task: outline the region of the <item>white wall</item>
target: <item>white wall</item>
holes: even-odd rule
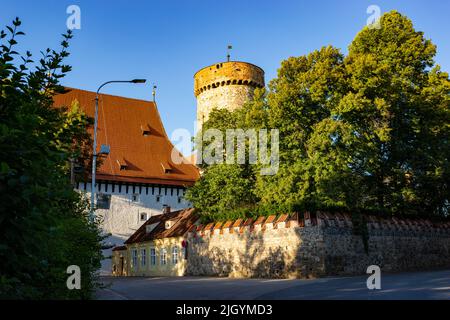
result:
[[[116,182],[114,186],[114,193],[112,183],[108,183],[106,188],[105,183],[101,183],[97,188],[97,193],[107,194],[111,195],[110,209],[96,209],[96,215],[102,218],[102,228],[105,233],[111,233],[111,236],[105,239],[106,244],[115,246],[120,245],[132,235],[146,220],[141,220],[141,213],[147,213],[147,219],[154,215],[162,214],[162,209],[164,205],[170,206],[172,211],[187,208],[192,205],[183,198],[185,190],[179,186],[179,188],[167,186],[142,186],[140,191],[137,184],[133,193],[133,185],[128,185],[128,193],[126,185],[122,185],[119,192],[119,186]],[[111,274],[111,259],[105,259],[102,264],[101,274]],[[90,199],[91,184],[79,183],[78,190],[86,195]],[[107,257],[111,256],[112,250],[104,250],[103,255]],[[132,199],[134,194],[138,196],[137,202]],[[157,196],[160,196],[160,202],[157,201]]]

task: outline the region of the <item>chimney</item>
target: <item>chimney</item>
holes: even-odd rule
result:
[[[163,205],[162,213],[165,214],[170,213],[171,211],[171,207],[167,205]]]

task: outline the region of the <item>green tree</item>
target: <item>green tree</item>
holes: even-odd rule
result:
[[[418,213],[423,215],[444,214],[448,209],[448,199],[449,119],[449,102],[450,84],[447,73],[440,72],[440,66],[435,66],[433,59],[436,53],[436,48],[431,41],[424,38],[423,33],[415,30],[411,20],[394,11],[382,16],[379,29],[366,27],[356,37],[349,48],[349,53],[345,60],[349,90],[332,112],[348,129],[346,135],[353,136],[354,143],[359,145],[357,153],[353,148],[341,149],[354,176],[362,182],[355,187],[363,186],[365,191],[352,199],[362,206],[386,209],[393,212],[410,213]]]
[[[86,136],[86,127],[92,122],[76,108],[69,112],[64,108],[53,108],[52,95],[63,92],[64,88],[59,85],[59,80],[72,68],[62,63],[68,55],[67,49],[72,35],[70,31],[63,35],[60,51],[46,49],[33,68],[32,54],[28,52],[22,57],[15,50],[18,37],[25,34],[18,29],[21,23],[17,17],[11,26],[0,32],[1,45],[0,50],[0,261],[0,299],[44,299],[89,298],[97,285],[96,274],[101,258],[101,237],[98,224],[89,222],[86,201],[73,188],[70,182],[69,160],[84,156],[89,141]],[[81,290],[68,290],[66,286],[66,268],[71,265],[78,265],[81,269]]]
[[[449,196],[449,173],[450,83],[448,74],[433,62],[437,48],[419,32],[415,30],[411,20],[395,11],[382,15],[379,29],[366,27],[356,36],[350,46],[348,55],[344,56],[338,49],[328,46],[304,56],[290,58],[282,62],[277,77],[270,82],[267,93],[256,95],[253,101],[239,110],[215,117],[214,113],[205,126],[211,128],[259,128],[278,129],[280,133],[280,169],[275,176],[262,176],[257,173],[258,165],[245,167],[246,174],[238,176],[248,182],[242,184],[252,187],[246,192],[254,196],[253,203],[246,203],[241,206],[268,207],[345,208],[355,211],[364,210],[386,211],[395,214],[412,214],[424,216],[448,216]],[[225,172],[213,166],[204,166],[205,174],[194,189],[206,188],[212,171],[214,181],[222,181],[224,190],[233,190],[226,186]],[[212,195],[206,190],[192,194],[191,201],[206,212],[211,212],[205,204],[220,200],[221,193]],[[229,210],[229,206],[220,206],[215,212]]]

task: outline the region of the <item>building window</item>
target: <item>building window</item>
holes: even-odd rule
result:
[[[132,252],[132,268],[136,268],[138,263],[138,253],[137,249],[133,249]]]
[[[147,221],[148,218],[147,213],[143,213],[145,212],[141,213],[140,214],[140,221]]]
[[[132,202],[139,202],[139,194],[136,193],[132,195]]]
[[[98,193],[96,194],[97,202],[97,208],[100,209],[109,209],[110,207],[111,199],[111,195],[109,194]]]
[[[179,251],[178,246],[174,246],[172,249],[172,264],[174,264],[174,265],[178,263],[178,253]]]
[[[141,266],[144,267],[146,266],[146,249],[141,249]]]
[[[157,195],[156,198],[156,202],[159,202],[157,203],[161,202],[162,196],[161,195]]]
[[[160,257],[160,264],[162,265],[166,265],[167,263],[167,251],[164,247],[162,250],[161,248]]]
[[[181,203],[183,198],[182,197],[178,197],[178,203],[180,204]]]
[[[156,252],[155,248],[151,248],[150,251],[150,264],[152,265],[156,265]]]

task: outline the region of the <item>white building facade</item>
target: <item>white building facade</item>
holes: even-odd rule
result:
[[[99,114],[97,131],[98,151],[101,145],[108,145],[111,153],[99,157],[96,176],[96,216],[101,218],[102,231],[110,236],[104,241],[106,245],[112,247],[102,252],[106,258],[102,264],[102,274],[111,274],[111,255],[113,246],[121,246],[144,223],[152,216],[190,207],[190,203],[184,199],[186,188],[194,183],[199,177],[198,167],[186,161],[182,163],[174,163],[171,158],[174,148],[165,131],[156,106],[154,102],[101,94],[99,101]],[[68,89],[67,93],[54,97],[54,105],[71,107],[75,100],[86,114],[93,118],[95,93],[78,89]],[[91,187],[88,164],[84,164],[85,169],[76,179],[76,189],[90,199]],[[92,134],[93,130],[89,127],[88,131]]]
[[[152,216],[162,214],[165,209],[173,211],[190,207],[190,203],[184,199],[185,188],[175,186],[126,184],[105,181],[97,183],[96,198],[96,215],[102,219],[102,224],[104,231],[110,233],[123,241],[113,241],[113,245],[120,245],[146,221]],[[77,190],[85,194],[90,200],[91,187],[91,183],[77,182]]]

